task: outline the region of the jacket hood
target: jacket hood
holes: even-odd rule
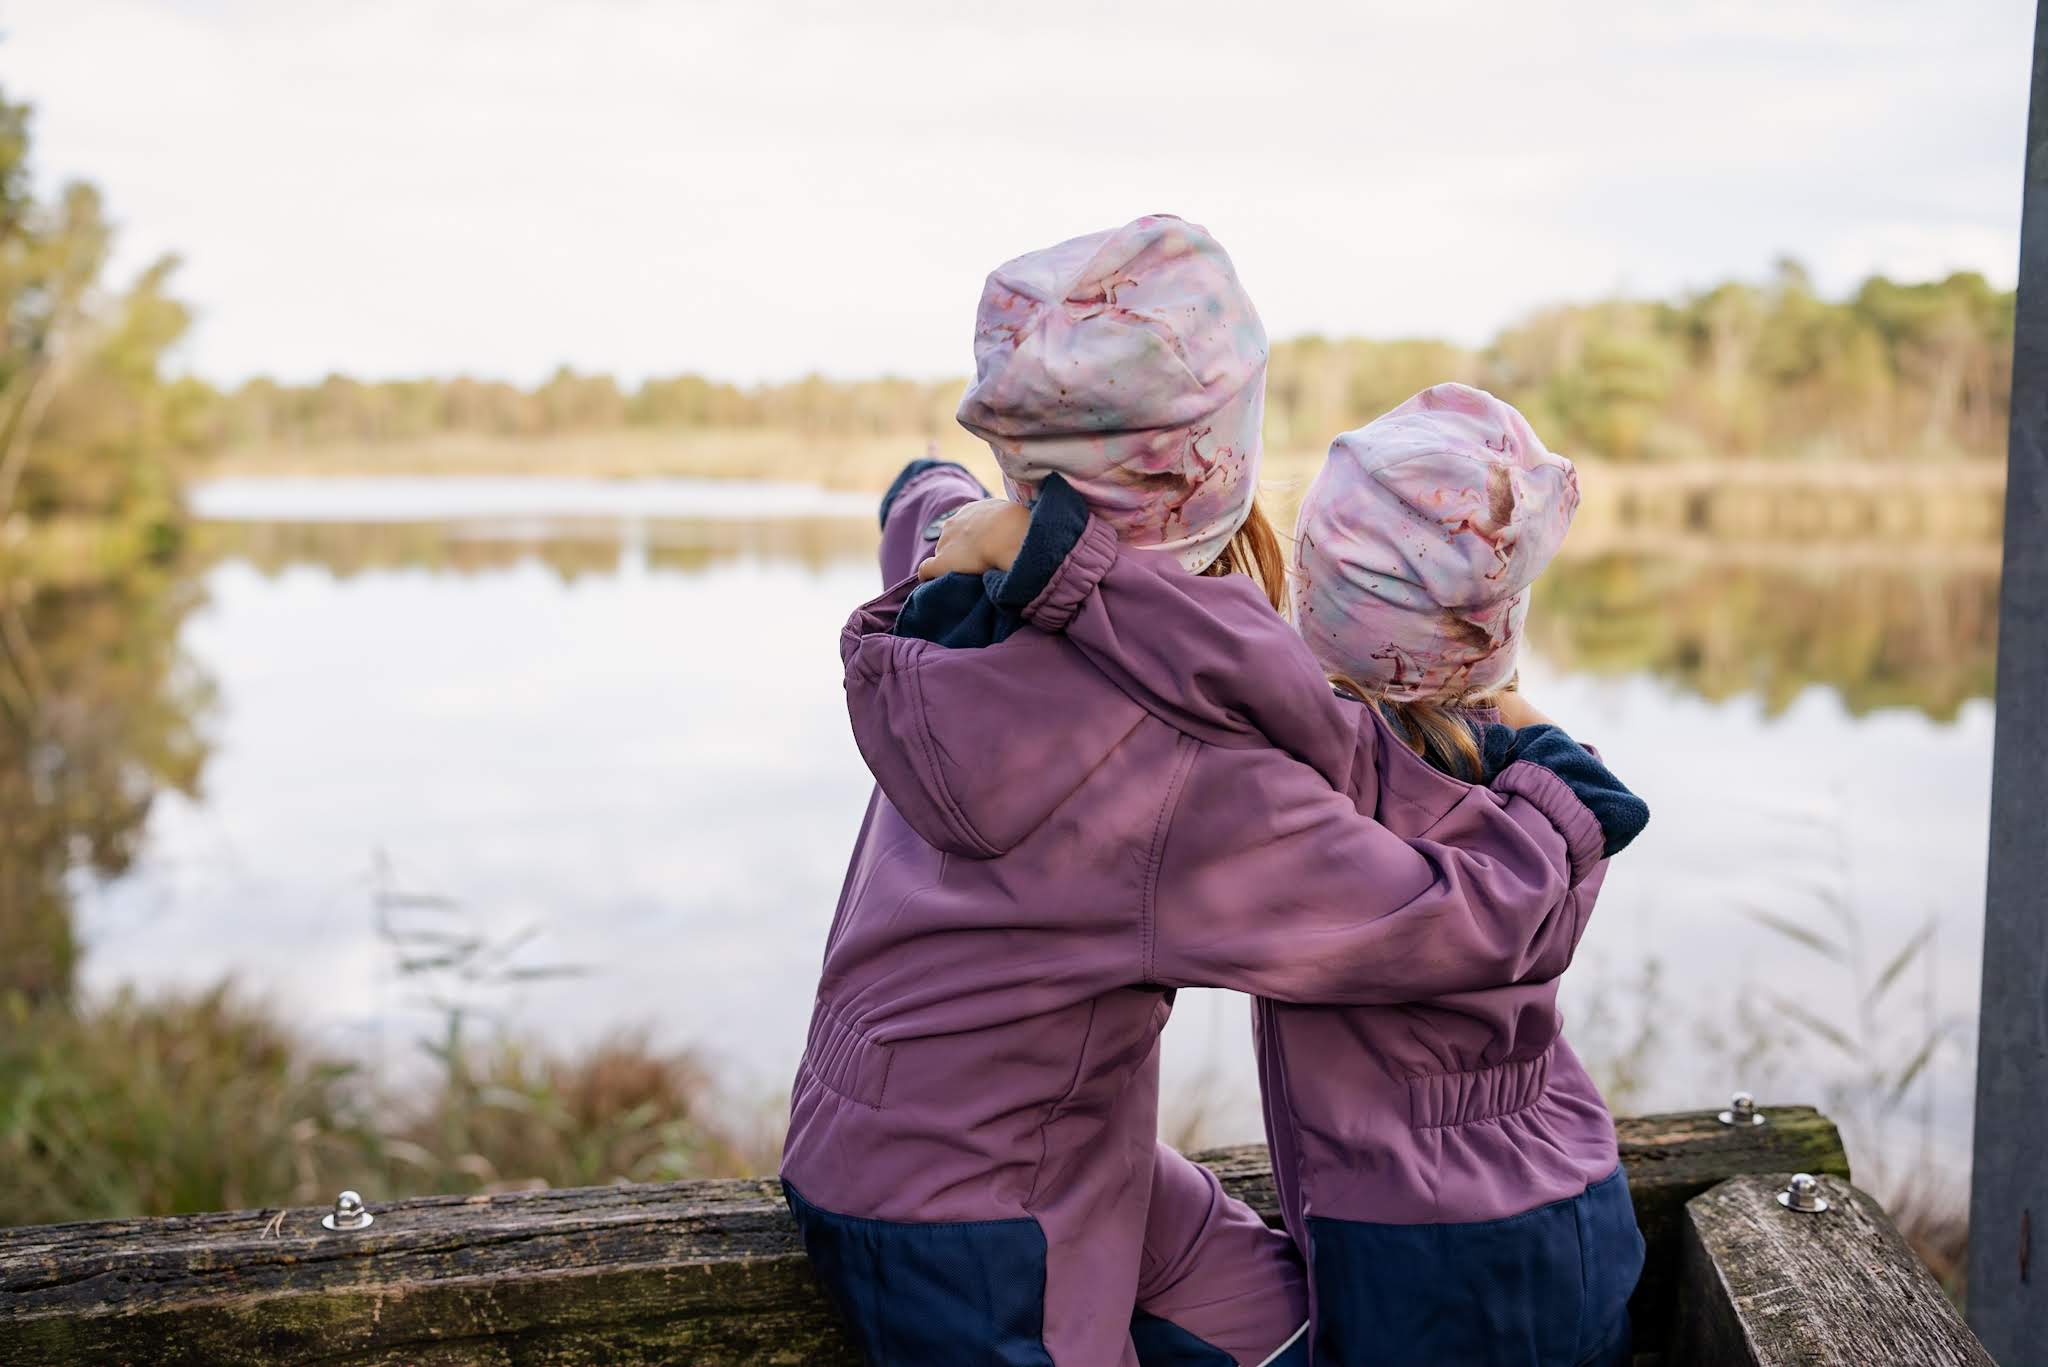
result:
[[[1006,853],[1035,831],[1079,788],[1148,715],[1140,704],[1111,685],[1058,637],[1028,629],[985,649],[952,649],[926,641],[874,634],[853,642],[847,653],[846,688],[855,741],[884,794],[925,842],[950,854],[987,859]]]

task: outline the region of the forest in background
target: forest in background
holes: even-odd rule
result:
[[[1335,433],[1358,425],[1431,383],[1453,378],[1488,388],[1520,406],[1553,447],[1579,458],[1628,464],[1733,459],[1883,462],[1995,460],[2003,455],[2010,377],[2014,297],[1971,272],[1921,284],[1872,277],[1844,300],[1819,295],[1804,268],[1787,260],[1763,283],[1729,282],[1673,301],[1614,299],[1544,309],[1476,350],[1438,341],[1298,338],[1273,345],[1265,432],[1272,451],[1320,451]],[[282,453],[327,447],[420,446],[448,436],[501,441],[641,433],[794,434],[829,462],[838,444],[880,438],[951,441],[962,436],[952,417],[964,381],[802,379],[747,388],[691,374],[649,379],[635,386],[565,367],[533,388],[468,377],[365,381],[339,375],[301,386],[257,378],[225,391],[204,390],[198,430],[218,450]]]

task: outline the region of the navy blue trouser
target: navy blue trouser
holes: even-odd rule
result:
[[[814,1206],[786,1181],[784,1192],[820,1280],[871,1367],[955,1367],[969,1363],[1003,1367],[1054,1367],[1042,1339],[1047,1244],[1037,1221],[1025,1218],[956,1222],[893,1222],[845,1216]],[[1142,1367],[1240,1367],[1239,1359],[1181,1324],[1136,1308],[1131,1319],[1131,1344]],[[1308,1367],[1309,1345],[1305,1332],[1263,1362],[1242,1367]]]
[[[1462,1224],[1392,1225],[1310,1218],[1311,1278],[1316,1294],[1313,1362],[1326,1367],[1629,1367],[1631,1348],[1627,1305],[1642,1269],[1644,1248],[1623,1172],[1619,1169],[1578,1196],[1506,1219]]]

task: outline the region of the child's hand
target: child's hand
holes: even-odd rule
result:
[[[1510,690],[1500,694],[1493,700],[1502,724],[1513,729],[1536,725],[1555,724],[1552,720],[1530,705],[1520,690]]]
[[[962,505],[944,524],[932,555],[919,565],[916,577],[922,582],[950,573],[979,574],[991,569],[1006,570],[1013,565],[1028,532],[1032,515],[1028,507],[1005,499],[988,499]]]

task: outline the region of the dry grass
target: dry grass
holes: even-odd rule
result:
[[[904,463],[935,449],[943,458],[961,461],[992,485],[997,473],[986,447],[959,429],[935,439],[915,435],[842,437],[753,428],[728,429],[618,430],[610,432],[515,438],[454,434],[412,441],[323,443],[318,445],[245,447],[223,451],[201,472],[206,475],[516,475],[618,479],[678,477],[799,482],[835,489],[881,492]]]
[[[440,1085],[398,1111],[383,1148],[395,1162],[412,1170],[396,1184],[424,1191],[502,1190],[529,1187],[596,1185],[616,1181],[658,1181],[772,1171],[780,1152],[767,1127],[724,1109],[712,1079],[692,1053],[655,1049],[644,1034],[623,1032],[574,1055],[553,1054],[509,1037],[441,1058]]]
[[[1968,1211],[1967,1192],[1955,1189],[1936,1191],[1923,1186],[1907,1185],[1897,1192],[1881,1195],[1887,1210],[1907,1242],[1923,1260],[1953,1302],[1960,1306],[1966,1304],[1968,1275]]]
[[[202,477],[283,475],[310,476],[494,475],[626,479],[665,477],[756,480],[812,484],[831,489],[881,493],[907,461],[930,455],[962,463],[993,489],[1000,477],[986,445],[957,428],[934,437],[920,434],[843,436],[761,428],[630,430],[518,438],[455,434],[409,441],[247,446],[220,451],[199,473]],[[1291,509],[1322,462],[1322,450],[1269,451],[1264,458],[1264,484]]]
[[[1582,507],[1571,545],[1573,554],[1626,551],[1777,554],[1784,549],[1868,545],[1887,560],[1907,546],[1995,557],[2003,504],[2003,466],[1995,462],[1949,462],[1908,465],[1829,460],[1773,463],[1746,461],[1619,465],[1581,460]],[[211,475],[383,476],[426,475],[550,476],[613,479],[668,477],[763,480],[880,493],[907,461],[931,453],[963,463],[993,489],[999,478],[986,447],[957,428],[934,437],[812,434],[763,428],[627,430],[518,439],[457,434],[418,440],[236,448],[220,453],[204,473]],[[1268,450],[1262,468],[1262,491],[1277,525],[1291,527],[1300,501],[1324,459],[1321,448]]]
[[[0,1012],[0,1226],[324,1202],[342,1187],[355,1187],[382,1201],[420,1195],[738,1175],[773,1171],[780,1150],[779,1108],[733,1106],[690,1052],[656,1049],[644,1035],[620,1034],[576,1054],[560,1054],[502,1036],[474,1046],[443,1045],[427,1085],[396,1095],[380,1092],[354,1063],[310,1047],[267,1010],[221,987],[208,992],[143,999],[125,993],[83,1013],[9,998]],[[1909,1186],[1885,1198],[1903,1234],[1959,1305],[1966,1292],[1967,1219],[1961,1195]],[[1177,1103],[1165,1133],[1184,1150],[1201,1146],[1215,1078],[1203,1077]]]
[[[653,1048],[642,1036],[620,1035],[577,1054],[560,1054],[504,1037],[437,1051],[438,1070],[415,1088],[380,1090],[354,1061],[311,1046],[270,1010],[224,988],[144,999],[127,993],[81,1011],[13,997],[0,1003],[0,1226],[322,1202],[349,1186],[383,1200],[428,1194],[746,1174],[774,1169],[779,1113],[736,1104],[719,1092],[692,1054]]]
[[[220,991],[145,1001],[125,993],[85,1013],[52,1004],[31,1006],[18,993],[5,1003],[0,1052],[0,1225],[215,1209],[331,1199],[337,1179],[366,1170],[377,1136],[353,1065],[311,1053],[270,1014]]]

